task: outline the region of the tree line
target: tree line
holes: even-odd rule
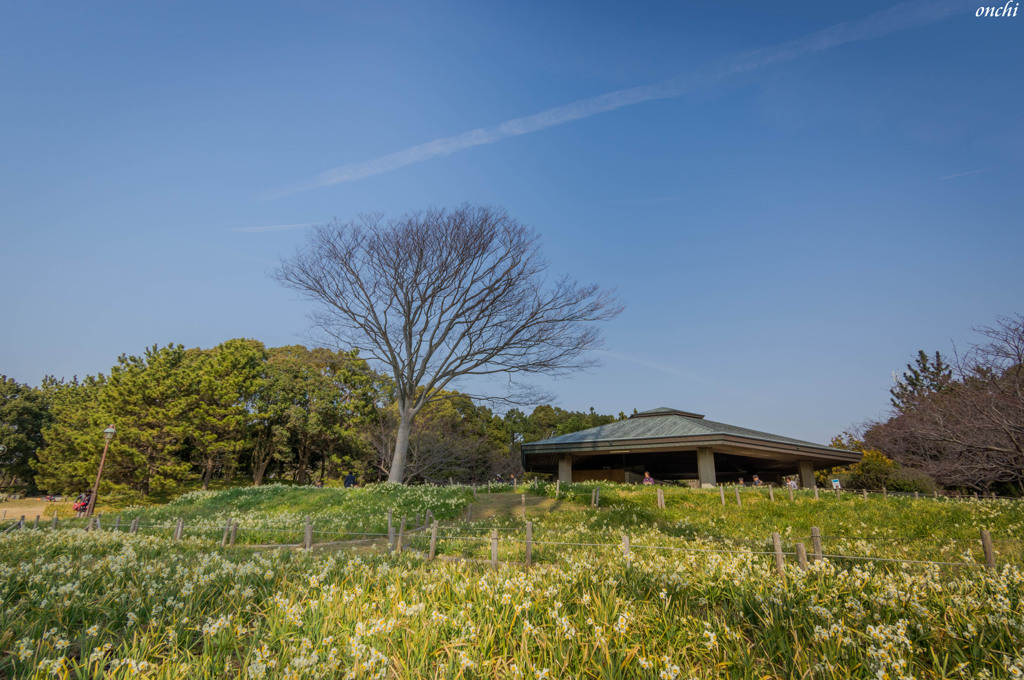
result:
[[[47,376],[37,388],[0,375],[0,443],[7,448],[0,459],[0,487],[19,486],[48,493],[76,493],[92,487],[102,447],[101,431],[113,422],[117,431],[108,451],[100,493],[128,502],[148,498],[164,499],[193,486],[209,487],[211,483],[262,484],[270,480],[308,484],[338,480],[351,471],[364,482],[387,479],[392,461],[399,416],[394,382],[373,370],[356,352],[294,346],[268,348],[255,339],[232,339],[207,350],[172,344],[147,348],[141,355],[122,355],[108,373],[63,381]],[[521,474],[520,444],[613,421],[615,416],[569,411],[543,404],[528,414],[514,408],[502,416],[464,394],[448,390],[424,406],[412,428],[402,481],[408,483],[481,482],[498,474]]]
[[[861,464],[831,472],[843,477],[849,485],[875,488],[885,484],[889,489],[930,491],[933,485],[1024,496],[1024,315],[999,317],[994,325],[975,329],[980,338],[963,350],[954,350],[951,358],[921,350],[891,388],[891,410],[886,419],[865,423],[859,437],[847,433],[833,440],[833,445],[865,453]]]

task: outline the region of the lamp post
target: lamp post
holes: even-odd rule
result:
[[[105,443],[98,470],[95,484],[91,493],[88,506],[86,512],[86,517],[91,517],[93,513],[98,493],[99,484],[101,479],[105,459],[110,442],[116,433],[113,423],[110,426],[103,431]]]

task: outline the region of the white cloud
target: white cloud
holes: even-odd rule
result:
[[[965,0],[918,0],[900,4],[862,19],[839,24],[786,43],[747,52],[693,73],[659,83],[620,90],[591,97],[491,126],[478,128],[452,136],[440,138],[366,161],[343,165],[326,171],[312,178],[267,194],[264,198],[271,198],[374,176],[437,157],[527,134],[636,104],[661,99],[678,97],[704,84],[849,43],[872,40],[885,35],[938,21],[969,5]]]

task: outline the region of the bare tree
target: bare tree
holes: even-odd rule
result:
[[[593,364],[587,353],[601,344],[596,322],[610,319],[622,311],[611,294],[594,285],[581,285],[567,276],[548,282],[546,262],[540,254],[537,233],[497,209],[464,205],[456,209],[433,209],[386,221],[379,215],[364,217],[357,223],[327,225],[313,230],[306,247],[280,265],[276,279],[320,304],[313,323],[336,341],[359,350],[362,356],[388,373],[394,381],[399,420],[388,481],[403,482],[412,423],[423,406],[467,376],[506,375],[512,392],[525,388],[516,379],[523,374],[561,374]]]
[[[1024,315],[1000,317],[995,326],[975,329],[986,340],[954,355],[953,369],[956,379],[941,388],[922,395],[887,421],[874,426],[864,435],[868,443],[884,451],[900,463],[920,469],[943,484],[988,490],[993,483],[1017,483],[1024,493]]]
[[[458,483],[477,483],[485,481],[497,470],[492,470],[499,461],[495,460],[497,452],[490,446],[484,434],[466,427],[459,417],[446,416],[435,412],[437,403],[426,405],[414,421],[409,440],[408,452],[403,481],[419,480],[435,484],[453,479]],[[399,420],[397,408],[392,405],[378,410],[378,418],[365,429],[367,441],[375,453],[376,465],[384,474],[389,471],[394,451],[395,433]]]

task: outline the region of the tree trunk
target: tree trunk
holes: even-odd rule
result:
[[[309,482],[309,466],[311,455],[310,447],[308,442],[305,437],[301,437],[298,446],[298,458],[296,474],[296,483],[300,485],[307,485]]]
[[[389,482],[400,484],[404,483],[404,476],[407,458],[408,448],[414,414],[400,408],[400,420],[397,433],[394,453],[388,478]]]
[[[209,483],[212,478],[214,469],[214,461],[212,457],[207,459],[205,467],[206,468],[204,474],[202,482],[202,490],[207,490]]]
[[[265,458],[262,458],[255,462],[252,468],[254,485],[259,486],[261,485],[266,471],[271,460],[269,453]]]

